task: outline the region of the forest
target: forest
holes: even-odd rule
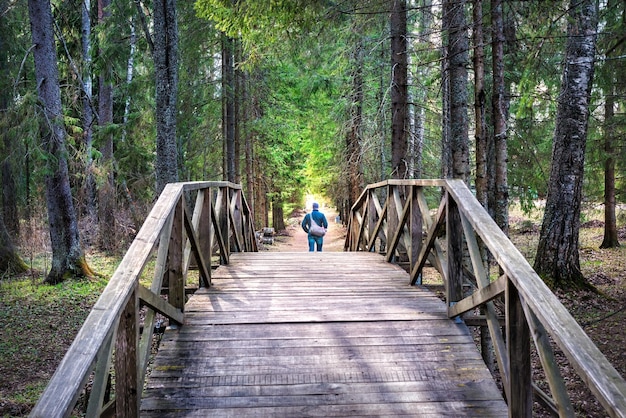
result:
[[[307,0],[137,0],[129,2],[106,0],[0,0],[0,179],[0,282],[37,268],[37,283],[55,284],[101,274],[85,255],[95,253],[115,257],[124,253],[165,184],[176,181],[221,180],[242,184],[257,229],[267,226],[285,230],[285,219],[313,193],[333,204],[343,219],[366,185],[386,179],[462,178],[504,231],[509,233],[509,209],[514,203],[525,213],[543,213],[533,267],[552,289],[593,289],[581,269],[579,234],[586,207],[601,207],[603,236],[594,247],[619,248],[626,218],[626,0]]]
[[[257,225],[284,229],[284,215],[302,204],[304,194],[314,192],[331,200],[344,214],[367,183],[389,178],[463,177],[506,232],[508,203],[516,200],[529,211],[541,200],[547,208],[542,239],[536,269],[555,284],[584,282],[577,264],[577,236],[581,203],[600,202],[605,210],[605,247],[617,246],[617,221],[624,198],[624,81],[625,13],[623,1],[410,1],[241,1],[200,0],[194,3],[82,1],[54,2],[50,5],[16,0],[2,3],[2,202],[2,272],[24,269],[18,249],[34,230],[49,229],[53,256],[47,280],[53,284],[68,276],[93,274],[83,257],[86,247],[110,252],[129,240],[141,224],[142,216],[168,181],[226,180],[243,185]]]

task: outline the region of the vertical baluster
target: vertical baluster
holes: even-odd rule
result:
[[[506,297],[506,324],[509,360],[509,397],[508,401],[509,407],[509,417],[531,417],[533,398],[531,374],[530,341],[530,334],[529,327],[526,321],[522,304],[518,291],[510,279],[507,284]]]
[[[209,276],[209,284],[210,286],[212,247],[212,235],[211,202],[211,189],[204,189],[199,192],[199,198],[202,197],[202,203],[198,202],[197,204],[201,204],[201,210],[199,215],[198,232],[200,250],[202,253],[207,264],[206,268],[207,268]]]
[[[366,203],[368,210],[368,215],[367,220],[368,224],[367,227],[368,233],[366,237],[368,243],[371,242],[371,246],[367,250],[371,252],[376,251],[376,240],[373,236],[377,221],[378,214],[377,213],[375,201],[374,191],[368,191],[368,197]]]
[[[410,213],[409,217],[410,221],[409,225],[410,231],[410,251],[409,255],[410,263],[410,267],[409,271],[413,271],[414,266],[417,261],[422,245],[422,235],[423,223],[422,216],[419,204],[419,199],[420,187],[414,185],[411,186],[410,199],[411,199],[410,206]]]
[[[462,288],[463,272],[463,236],[461,218],[457,204],[450,196],[447,192],[444,197],[447,201],[446,231],[447,241],[448,278],[446,288],[447,300],[450,307],[463,298]]]
[[[137,321],[138,297],[136,286],[134,290],[131,294],[126,306],[121,314],[118,327],[115,352],[120,354],[115,356],[115,392],[116,416],[131,418],[139,416],[140,402],[140,395],[141,391],[138,384],[138,362],[137,353],[138,331]]]
[[[170,242],[168,254],[168,266],[166,275],[168,276],[168,299],[170,304],[179,309],[184,310],[185,298],[185,287],[183,271],[183,262],[184,242],[183,237],[184,223],[184,203],[182,196],[176,205],[170,238]]]

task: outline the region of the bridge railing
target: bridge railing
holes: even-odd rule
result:
[[[219,263],[228,264],[230,252],[257,251],[252,215],[239,185],[226,182],[189,182],[168,184],[163,191],[82,327],[31,413],[31,417],[69,417],[79,398],[89,386],[86,413],[88,417],[110,416],[131,417],[139,416],[140,399],[151,349],[154,329],[158,314],[166,318],[172,326],[184,322],[184,309],[190,266],[198,268],[198,286],[211,286],[211,259],[219,257]],[[148,288],[140,282],[145,270],[153,274]],[[144,317],[140,333],[140,316]],[[195,199],[192,210],[187,207]]]
[[[389,262],[408,263],[411,285],[420,284],[422,271],[427,261],[438,270],[443,279],[449,318],[472,320],[473,313],[481,309],[482,314],[472,322],[486,322],[492,341],[511,417],[531,417],[534,398],[557,416],[574,416],[574,411],[552,349],[551,340],[563,351],[582,380],[594,394],[610,416],[626,417],[626,383],[479,203],[461,180],[390,180],[368,186],[351,209],[345,246],[347,251],[377,251],[384,254]],[[549,385],[549,394],[540,389],[531,379],[531,338],[534,343]],[[489,250],[503,274],[492,279],[483,262],[479,241]],[[438,208],[433,218],[428,200],[439,200]],[[502,315],[505,324],[502,332]]]

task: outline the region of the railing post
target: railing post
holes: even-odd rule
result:
[[[462,286],[463,274],[463,236],[461,218],[457,203],[446,191],[443,198],[447,199],[446,210],[446,232],[447,240],[448,282],[446,288],[447,301],[449,306],[453,306],[455,303],[463,298]]]
[[[356,214],[359,209],[356,207],[348,208],[349,218],[349,251],[359,251],[359,242],[358,242],[360,226],[358,223],[358,218]]]
[[[183,265],[184,243],[183,239],[184,221],[184,197],[181,197],[177,203],[175,209],[168,252],[168,266],[166,274],[168,278],[168,300],[171,305],[184,311],[185,297],[185,287],[183,269]]]
[[[411,199],[410,206],[410,215],[409,219],[410,235],[410,271],[412,271],[418,258],[423,243],[422,240],[423,220],[419,204],[419,186],[412,185],[409,195]]]
[[[387,257],[387,260],[391,261],[395,260],[395,254],[388,254],[391,249],[391,241],[393,237],[398,226],[398,211],[395,202],[395,190],[397,186],[388,185],[388,189],[386,202],[387,208],[387,220],[386,243],[385,249]]]
[[[139,379],[138,372],[138,353],[137,349],[138,337],[137,315],[138,303],[137,282],[133,291],[120,317],[118,327],[115,351],[115,398],[116,416],[132,418],[139,416],[140,406],[140,397],[141,391],[138,384]]]
[[[517,289],[511,280],[507,279],[506,298],[506,330],[508,347],[509,367],[509,397],[508,401],[510,417],[532,417],[533,393],[531,375],[530,340],[530,330],[526,320],[522,303]]]
[[[243,228],[243,221],[242,198],[241,200],[242,192],[239,188],[233,191],[234,194],[233,198],[235,205],[233,212],[234,224],[233,229],[238,237],[241,245],[240,251],[245,251],[245,238]]]
[[[366,249],[371,252],[376,251],[376,237],[373,236],[378,219],[379,214],[377,212],[376,203],[375,205],[374,189],[368,192],[366,203],[368,216],[367,217],[367,230],[368,232],[366,236],[367,241],[372,243],[370,248]]]
[[[215,206],[217,219],[217,223],[219,226],[223,241],[223,248],[224,254],[221,255],[222,260],[228,263],[230,252],[230,243],[229,226],[230,222],[229,211],[229,188],[224,186],[219,187]]]
[[[202,194],[202,210],[200,216],[198,227],[198,231],[200,250],[204,256],[205,260],[208,264],[206,267],[208,271],[209,276],[211,275],[212,241],[212,222],[211,215],[212,217],[211,204],[211,189],[204,189],[199,192]],[[211,278],[209,277],[209,284],[211,284]]]

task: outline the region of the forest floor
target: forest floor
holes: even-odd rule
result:
[[[0,278],[0,417],[18,417],[27,416],[106,283],[106,279],[71,281],[54,287],[41,284],[42,271],[32,271],[26,276],[10,279]],[[586,276],[601,292],[556,293],[558,297],[622,376],[626,376],[626,329],[623,325],[626,315],[626,226],[620,229],[621,248],[600,250],[598,246],[602,240],[603,226],[596,213],[591,213],[581,229],[581,266]],[[563,374],[578,417],[602,417],[606,415],[592,394],[587,390],[562,353],[556,352]],[[528,215],[512,209],[510,219],[512,240],[521,252],[532,262],[538,239],[541,213]],[[309,251],[306,235],[299,225],[305,212],[296,212],[288,219],[286,230],[276,234],[273,245],[262,245],[263,251]],[[336,214],[330,207],[322,207],[329,221],[329,229],[324,241],[324,251],[343,251],[345,227],[335,221]],[[114,268],[119,260],[97,254],[88,254],[89,263],[100,273]],[[537,367],[533,374],[540,387],[545,388],[541,370]],[[536,416],[549,416],[538,408]],[[430,287],[435,291],[439,291],[436,284]]]

